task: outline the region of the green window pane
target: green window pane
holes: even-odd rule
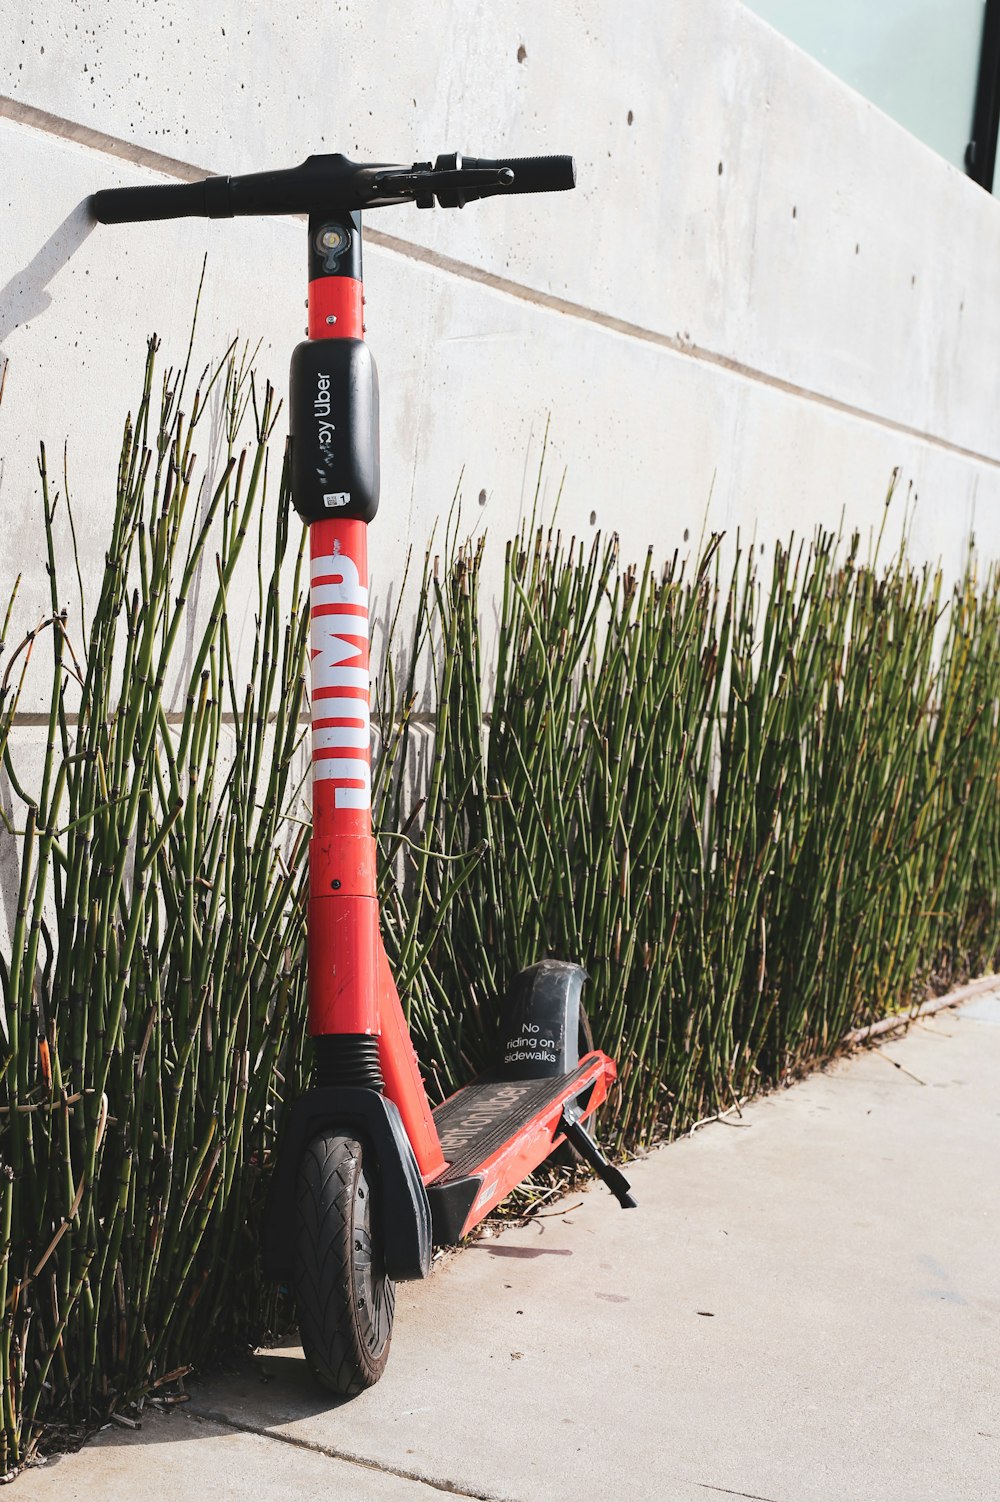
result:
[[[956,166],[964,167],[964,153],[971,134],[986,0],[838,0],[837,5],[816,0],[749,0],[751,9]]]

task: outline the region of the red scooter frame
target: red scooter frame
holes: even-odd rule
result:
[[[308,338],[293,354],[290,390],[292,498],[310,533],[312,812],[308,930],[309,1029],[317,1055],[314,1086],[289,1107],[273,1176],[264,1243],[265,1266],[294,1287],[305,1351],[319,1379],[334,1391],[351,1394],[379,1379],[388,1353],[395,1279],[421,1277],[429,1270],[432,1241],[457,1242],[565,1141],[599,1173],[625,1207],[634,1204],[628,1186],[582,1125],[606,1098],[617,1071],[613,1060],[591,1046],[579,1000],[585,974],[579,966],[546,960],[517,976],[506,1002],[506,1045],[496,1067],[432,1111],[380,935],[371,808],[368,526],[378,505],[378,391],[374,365],[364,340],[361,210],[406,201],[452,208],[482,196],[572,188],[576,179],[571,157],[490,161],[440,156],[435,165],[360,167],[341,156],[326,156],[289,171],[175,186],[103,191],[92,198],[94,214],[104,222],[205,215],[299,212],[309,214]]]
[[[399,1111],[424,1182],[430,1185],[447,1167],[409,1032],[381,939],[376,892],[376,852],[371,820],[370,715],[367,522],[324,518],[310,523],[312,700],[312,839],[310,848],[309,953],[309,1031],[313,1037],[366,1035],[378,1038],[378,1056],[387,1095]],[[583,1086],[592,1088],[587,1114],[602,1103],[617,1072],[612,1059],[595,1052],[584,1079],[549,1102],[482,1165],[487,1192],[478,1196],[461,1230],[465,1234],[548,1156],[563,1138],[558,1129],[563,1104]],[[309,285],[309,333],[311,340],[364,338],[362,283],[335,273],[313,279]]]

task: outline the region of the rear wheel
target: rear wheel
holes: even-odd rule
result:
[[[301,1339],[308,1363],[320,1383],[330,1391],[345,1396],[354,1395],[377,1382],[385,1368],[391,1340],[396,1285],[385,1276],[380,1220],[372,1191],[377,1188],[370,1150],[354,1137],[330,1129],[311,1139],[298,1168],[294,1289]]]
[[[594,1051],[594,1043],[592,1030],[586,1010],[582,1002],[579,1006],[578,1023],[578,1056],[582,1058],[589,1053]]]

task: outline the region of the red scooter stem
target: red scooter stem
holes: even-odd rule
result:
[[[309,1025],[311,1034],[377,1035],[380,1031],[376,991],[378,927],[371,808],[367,539],[363,521],[315,521],[310,527],[311,583],[311,669],[313,832],[310,855],[309,952]]]
[[[309,285],[308,316],[308,337],[314,340],[343,337],[362,338],[364,332],[362,283],[353,277],[330,275],[313,279]]]
[[[369,606],[366,521],[325,517],[309,524],[311,579],[310,597],[313,833],[310,849],[310,891],[308,921],[309,1032],[313,1037],[370,1036],[378,1038],[378,1056],[387,1094],[399,1110],[425,1182],[443,1171],[444,1160],[405,1019],[381,940],[376,889],[376,855],[371,816]],[[336,233],[336,228],[310,225],[312,275],[309,284],[308,325],[310,340],[363,339],[363,296],[361,278],[343,272],[360,268],[360,243],[339,254],[330,273],[317,261],[316,244]],[[341,226],[360,242],[360,221]]]
[[[374,842],[371,823],[370,711],[367,529],[363,521],[331,518],[309,525],[310,571],[313,837],[310,849],[309,952],[309,1027],[311,1035],[380,1033],[375,981],[378,937]],[[344,275],[323,275],[309,280],[309,338],[313,339],[363,338],[361,281]]]

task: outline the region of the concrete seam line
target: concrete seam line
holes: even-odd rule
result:
[[[993,973],[979,978],[940,997],[930,999],[911,1011],[887,1016],[869,1025],[850,1030],[841,1039],[842,1045],[854,1045],[883,1034],[905,1028],[914,1021],[942,1010],[959,1006],[986,991],[1000,989],[1000,974]]]
[[[450,1495],[468,1499],[472,1502],[513,1502],[513,1500],[495,1492],[471,1491],[451,1482],[347,1452],[270,1428],[260,1428],[216,1411],[182,1409],[184,1416],[191,1421],[214,1423],[230,1429],[306,1450],[332,1459],[421,1484]]]
[[[195,181],[210,174],[208,170],[71,120],[4,95],[0,95],[0,117],[76,143],[139,166],[187,181]]]
[[[377,230],[365,230],[366,236],[381,247],[529,303],[669,351],[778,392],[934,446],[990,467],[1000,469],[1000,457],[986,454],[925,430],[801,385],[695,343],[636,324],[622,318],[525,285]]]
[[[378,247],[525,302],[667,350],[784,394],[930,445],[999,470],[1000,457],[986,454],[915,426],[812,389],[674,335],[666,334],[519,282],[373,228],[366,228],[366,238]],[[212,175],[208,168],[198,167],[0,94],[0,117],[79,144],[139,166],[188,182]]]
[[[50,714],[37,712],[16,712],[8,723],[15,728],[48,728]],[[437,723],[437,717],[432,711],[413,711],[406,717],[411,725],[432,725]],[[170,725],[182,725],[186,717],[185,712],[172,711],[164,713],[164,720]],[[223,712],[219,717],[222,724],[229,726],[237,724],[237,717],[231,712]],[[67,726],[79,725],[79,715],[75,712],[69,712],[64,717]],[[306,727],[312,723],[311,713],[299,714],[296,723]],[[273,711],[267,716],[268,723],[276,722],[278,711]],[[381,717],[372,713],[372,724],[381,725]],[[489,724],[491,716],[483,715],[484,722]],[[392,724],[398,724],[399,720],[393,720]]]

